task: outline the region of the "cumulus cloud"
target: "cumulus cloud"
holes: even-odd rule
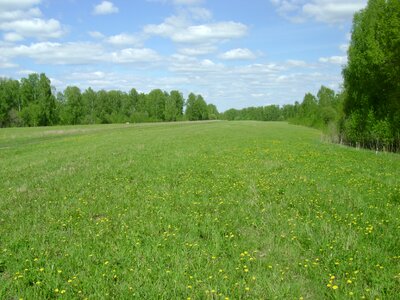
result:
[[[161,58],[160,57],[157,52],[151,49],[147,48],[126,48],[128,49],[123,49],[117,52],[112,52],[110,56],[112,62],[120,64],[138,63],[143,62],[153,62],[157,61]],[[109,57],[105,54],[105,58]]]
[[[16,42],[21,41],[25,38],[19,34],[18,34],[14,32],[9,32],[11,33],[7,33],[3,35],[4,40],[8,42]]]
[[[64,35],[65,31],[59,21],[54,19],[42,19],[42,13],[38,7],[32,7],[35,5],[40,4],[41,1],[27,0],[0,0],[0,30],[5,32],[3,35],[5,41],[10,42],[17,42],[22,40],[27,37],[39,39],[58,38]]]
[[[324,63],[328,63],[341,65],[345,65],[347,62],[347,56],[333,56],[329,57],[323,57],[319,58],[319,62]]]
[[[36,18],[28,19],[16,20],[9,22],[0,23],[0,30],[9,31],[15,33],[14,38],[17,34],[21,37],[33,37],[39,39],[53,38],[57,38],[61,37],[64,33],[63,28],[62,30],[61,25],[58,20],[52,19],[47,20]]]
[[[43,1],[39,0],[0,0],[0,11],[5,11],[18,9],[22,9],[29,8],[36,5],[40,4]]]
[[[160,58],[156,51],[146,48],[126,48],[118,51],[110,52],[106,51],[102,45],[97,43],[79,42],[58,43],[52,42],[40,42],[28,45],[10,46],[6,46],[0,47],[0,50],[6,58],[24,57],[33,59],[37,64],[70,65],[76,64],[80,65],[102,63],[109,63],[128,64],[148,62],[157,62]]]
[[[107,42],[111,44],[119,46],[122,45],[134,45],[139,43],[139,38],[133,35],[123,33],[120,34],[111,36],[106,39],[106,43]]]
[[[118,7],[115,6],[112,2],[108,1],[103,1],[99,4],[94,6],[93,10],[93,14],[96,15],[105,15],[109,14],[118,13],[119,11]]]
[[[272,4],[276,6],[278,13],[293,21],[304,21],[308,19],[312,19],[320,22],[331,23],[342,23],[347,21],[351,21],[353,14],[357,11],[365,7],[367,0],[355,0],[351,1],[345,0],[338,0],[334,1],[328,0],[270,0]]]
[[[102,53],[103,49],[100,45],[89,43],[80,43],[72,42],[66,43],[44,42],[40,42],[38,43],[33,43],[29,45],[22,45],[11,47],[4,47],[0,49],[5,56],[12,57],[25,57],[33,59],[36,63],[43,64],[83,64],[92,63],[98,60],[99,53]]]
[[[196,47],[189,47],[179,48],[178,51],[181,54],[189,56],[197,56],[209,54],[217,51],[217,47],[207,44],[202,44],[204,45],[199,45]]]
[[[4,57],[0,57],[0,69],[4,69],[17,67],[18,65],[15,64],[11,62],[6,58]]]
[[[246,48],[236,48],[238,49],[233,49],[226,52],[220,55],[220,58],[227,60],[248,60],[255,59],[256,57],[256,55],[250,50]]]
[[[104,34],[100,33],[102,32],[96,31],[89,31],[88,34],[93,38],[97,39],[101,39],[105,37]]]
[[[247,26],[241,23],[229,21],[230,22],[224,22],[210,23],[198,25],[189,25],[185,19],[180,17],[173,16],[166,19],[163,23],[156,25],[153,24],[145,26],[144,30],[145,34],[162,36],[168,38],[177,43],[194,43],[215,42],[237,38],[244,36],[247,32]]]
[[[290,67],[306,67],[307,65],[308,64],[304,61],[302,60],[296,60],[290,59],[286,61],[286,64]]]
[[[154,2],[169,3],[174,5],[178,5],[183,6],[181,5],[187,6],[191,6],[198,5],[204,2],[204,0],[146,0],[149,2]]]
[[[200,4],[204,1],[202,0],[172,0],[173,3],[177,5],[195,5]]]
[[[26,10],[1,10],[0,13],[0,21],[4,22],[5,21],[10,21],[18,19],[27,19],[35,17],[41,17],[42,15],[40,9],[36,7],[37,8],[33,8]]]

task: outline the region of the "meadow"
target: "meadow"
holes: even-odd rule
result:
[[[78,126],[0,129],[0,299],[313,299],[399,299],[400,289],[400,155],[361,150],[323,142],[320,131],[281,122],[218,121],[204,122]]]

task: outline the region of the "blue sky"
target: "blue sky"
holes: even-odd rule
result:
[[[32,72],[45,72],[59,92],[69,85],[76,85],[83,90],[90,86],[94,89],[116,89],[128,91],[133,87],[145,93],[157,87],[169,91],[178,88],[185,96],[190,92],[202,94],[207,101],[216,104],[219,110],[252,106],[293,103],[301,100],[306,92],[316,93],[322,84],[338,90],[342,82],[341,69],[345,63],[353,13],[366,6],[366,0],[136,0],[115,0],[111,1],[91,0],[0,0],[0,76],[18,79]]]

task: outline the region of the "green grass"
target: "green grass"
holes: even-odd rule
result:
[[[321,133],[312,129],[280,123],[252,122],[211,122],[207,123],[192,123],[0,129],[0,299],[40,299],[51,298],[74,299],[188,299],[313,299],[396,299],[400,293],[400,155],[376,153],[322,142]]]

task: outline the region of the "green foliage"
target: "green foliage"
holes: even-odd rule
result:
[[[165,101],[164,118],[165,121],[176,121],[177,116],[178,114],[178,110],[176,100],[177,100],[176,97],[168,96],[167,96]]]
[[[4,79],[0,78],[0,127],[5,127],[10,126],[18,122],[14,119],[18,116],[15,116],[15,108],[20,107],[19,98],[19,82],[15,80],[9,79]]]
[[[182,114],[185,100],[179,91],[174,90],[169,93],[158,89],[152,90],[149,94],[139,93],[134,88],[128,93],[116,90],[107,91],[103,90],[95,91],[89,87],[82,93],[77,86],[69,86],[62,92],[53,91],[49,80],[45,74],[37,74],[33,73],[20,81],[9,79],[0,79],[0,127],[23,126],[45,126],[59,124],[65,125],[70,124],[74,125],[81,124],[141,122],[161,121],[206,120],[210,117],[214,119],[218,118],[218,111],[214,104],[208,105],[201,95],[194,96],[194,106],[186,111],[193,111],[191,118]]]
[[[207,120],[208,118],[208,109],[207,104],[204,99],[201,95],[196,95],[192,93],[190,93],[188,97],[188,99],[186,103],[186,112],[185,112],[187,119],[192,121],[197,120]]]
[[[44,128],[7,128],[0,130],[0,299],[228,299],[397,299],[399,294],[399,271],[400,159],[396,154],[375,155],[372,151],[356,151],[352,148],[321,142],[319,131],[281,122],[220,122],[169,124],[137,124],[85,125]]]
[[[214,120],[218,119],[219,113],[217,108],[213,103],[212,105],[211,103],[207,105],[207,111],[208,117],[210,120]]]
[[[368,118],[368,114],[372,111],[379,128],[380,135],[385,132],[384,136],[390,132],[391,138],[384,138],[386,143],[390,143],[389,147],[393,150],[400,148],[400,29],[400,2],[396,0],[370,0],[366,8],[354,16],[351,41],[348,53],[348,64],[343,72],[346,95],[344,106],[344,119],[353,119],[348,122],[354,122],[353,114],[360,115],[357,119],[360,123],[354,126],[361,128],[364,132],[363,145],[367,147],[377,142],[377,133],[370,134],[372,129],[375,133],[375,129],[366,128],[365,120]],[[355,140],[353,135],[348,136],[345,131],[345,139],[351,143]]]
[[[83,116],[84,116],[84,104],[82,98],[81,92],[79,88],[75,86],[69,86],[64,90],[64,95],[66,103],[65,107],[66,113],[66,119],[63,124],[73,124],[71,125],[81,124]]]
[[[171,101],[175,103],[176,107],[176,116],[182,116],[183,114],[183,109],[185,100],[184,99],[182,95],[179,91],[173,90],[172,92],[171,90],[169,97],[173,99]]]
[[[276,105],[270,105],[263,107],[252,107],[244,108],[240,110],[234,109],[230,109],[226,111],[222,114],[222,119],[229,120],[246,120],[269,121],[280,121],[285,119],[283,115],[283,109]],[[289,106],[286,106],[286,110],[287,108]]]

